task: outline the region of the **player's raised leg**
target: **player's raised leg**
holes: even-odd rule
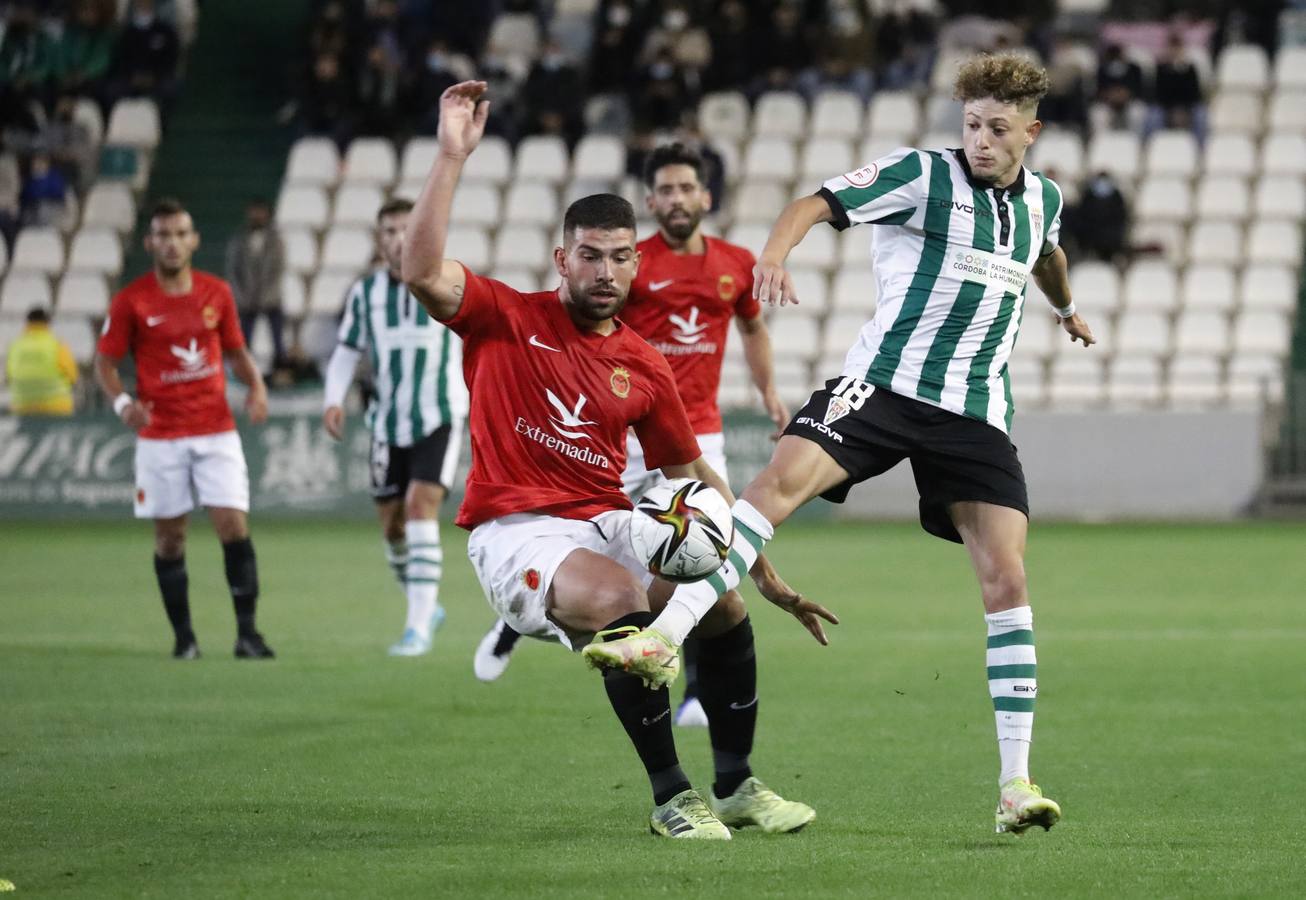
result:
[[[650,690],[641,677],[615,668],[604,671],[604,687],[613,709],[635,747],[648,775],[655,806],[649,822],[652,832],[666,836],[685,838],[728,839],[731,835],[694,790],[679,764],[673,735],[669,689],[663,685]],[[586,549],[576,549],[567,556],[554,575],[547,599],[548,616],[569,633],[595,633],[599,642],[644,631],[653,619],[643,587],[627,568],[607,557]],[[661,662],[667,667],[678,667],[676,651],[668,648]]]
[[[172,518],[154,519],[155,533],[154,568],[166,614],[174,632],[173,657],[179,659],[195,659],[201,656],[191,622],[188,591],[188,577],[185,561],[185,542],[188,516],[181,515]]]
[[[996,830],[1020,833],[1035,825],[1048,829],[1060,819],[1060,805],[1042,795],[1041,790],[1029,780],[1029,759],[1037,686],[1033,624],[1023,563],[1028,519],[1020,510],[983,502],[961,502],[949,506],[950,515],[970,555],[981,588],[987,627],[986,673],[994,707],[1001,766],[999,781],[1000,795],[996,813]]]
[[[245,510],[226,507],[209,507],[208,512],[223,549],[225,573],[232,599],[237,625],[237,636],[234,649],[236,658],[269,659],[276,656],[256,628],[256,612],[259,589],[256,554],[249,534]]]
[[[474,672],[477,678],[485,683],[497,680],[506,670],[513,652],[522,635],[500,618],[482,638],[477,647],[474,657]]]
[[[405,583],[407,602],[407,616],[404,632],[399,642],[390,648],[390,654],[397,656],[415,656],[427,653],[431,647],[433,633],[444,620],[445,613],[438,600],[443,570],[443,557],[437,513],[445,495],[445,489],[439,484],[414,478],[409,484],[404,504],[406,546],[408,550]]]

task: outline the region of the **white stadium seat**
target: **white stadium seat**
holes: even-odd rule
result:
[[[859,166],[868,164],[906,146],[898,135],[887,135],[881,136],[871,135],[861,142],[854,160]]]
[[[1107,399],[1113,407],[1149,406],[1159,404],[1162,397],[1162,376],[1160,363],[1154,356],[1118,356],[1111,364],[1106,383]]]
[[[789,267],[789,271],[800,306],[806,316],[820,316],[828,310],[829,303],[828,292],[828,278],[822,270],[804,267]],[[783,319],[779,324],[783,326]]]
[[[1220,221],[1198,221],[1190,231],[1187,256],[1190,263],[1211,263],[1240,264],[1243,260],[1243,232],[1240,224]]]
[[[852,92],[833,90],[827,90],[818,95],[812,105],[810,129],[813,136],[852,139],[861,137],[864,130],[865,106],[859,97]]]
[[[818,137],[809,141],[803,146],[799,173],[800,179],[804,182],[821,182],[831,177],[851,171],[857,166],[853,159],[851,142],[840,138]]]
[[[838,358],[838,366],[828,367],[829,371],[824,373],[825,377],[832,377],[841,369],[843,359],[849,350],[857,340],[861,329],[871,318],[874,312],[836,311],[827,317],[822,333],[820,349],[820,358]]]
[[[850,312],[863,315],[868,318],[875,312],[878,299],[878,284],[873,269],[868,265],[845,265],[837,270],[832,281],[831,296],[832,307],[837,312]]]
[[[1052,129],[1042,133],[1032,147],[1030,167],[1035,170],[1055,169],[1060,179],[1069,182],[1078,181],[1084,174],[1085,154],[1083,142],[1077,134],[1068,130],[1060,129]]]
[[[486,182],[467,182],[459,185],[455,192],[451,212],[451,221],[456,225],[480,225],[493,227],[498,225],[502,218],[499,191],[493,184]]]
[[[1236,286],[1233,268],[1229,265],[1206,263],[1193,263],[1184,270],[1180,292],[1182,304],[1185,310],[1217,311],[1224,315],[1235,307],[1237,300]]]
[[[76,101],[72,116],[74,122],[83,126],[91,143],[96,146],[102,144],[104,136],[105,123],[98,103],[89,97],[81,96]]]
[[[1298,283],[1293,270],[1284,265],[1249,265],[1243,272],[1239,285],[1239,300],[1242,311],[1268,311],[1286,313],[1293,311],[1297,306]]]
[[[333,225],[353,225],[373,228],[376,223],[376,216],[384,201],[384,196],[380,187],[373,184],[346,182],[337,192],[334,200],[332,221]]]
[[[905,144],[911,142],[921,130],[921,114],[919,102],[914,94],[906,91],[880,91],[875,94],[870,103],[868,113],[867,129],[871,135],[895,135]]]
[[[281,280],[281,297],[283,314],[289,318],[297,320],[303,317],[307,308],[307,299],[303,276],[294,272],[288,271],[283,273]]]
[[[1276,89],[1280,92],[1288,90],[1306,91],[1306,46],[1281,46],[1277,52],[1274,64],[1274,80]]]
[[[10,272],[38,272],[47,275],[57,275],[63,271],[65,263],[65,253],[63,239],[57,228],[29,226],[20,231],[15,242],[10,267]]]
[[[798,169],[798,162],[793,143],[789,140],[781,137],[764,136],[751,139],[745,151],[743,163],[743,177],[750,179],[783,181],[787,183],[793,179]]]
[[[769,225],[758,223],[738,223],[730,227],[725,237],[729,242],[737,244],[751,251],[755,256],[759,255],[765,245],[770,229]]]
[[[23,272],[10,270],[0,290],[0,310],[6,315],[24,315],[33,306],[51,307],[53,298],[50,279],[41,272]]]
[[[789,192],[778,183],[770,181],[750,181],[741,185],[740,189],[734,192],[733,219],[737,222],[757,222],[772,224],[789,199]]]
[[[1286,318],[1281,313],[1258,311],[1241,312],[1236,318],[1233,333],[1233,350],[1237,353],[1257,354],[1281,358],[1287,355],[1291,339],[1291,328]]]
[[[827,226],[812,229],[796,247],[792,249],[787,261],[792,265],[819,268],[827,271],[835,267],[837,259],[837,249],[834,230]]]
[[[1263,115],[1263,101],[1259,94],[1223,91],[1214,97],[1210,105],[1209,116],[1211,128],[1214,133],[1259,133],[1264,126]]]
[[[1215,356],[1226,354],[1229,347],[1229,334],[1228,317],[1225,313],[1197,310],[1185,310],[1179,318],[1175,327],[1175,345],[1176,359],[1205,354]]]
[[[777,361],[783,359],[813,360],[818,354],[820,346],[820,337],[816,317],[801,315],[799,307],[787,308],[778,312],[785,317],[781,323],[773,323],[770,331],[773,353]]]
[[[877,229],[863,226],[864,227],[851,227],[842,231],[838,235],[840,265],[845,267],[850,266],[865,266],[870,264],[872,240]]]
[[[117,232],[108,228],[91,226],[78,231],[71,243],[68,261],[70,271],[87,272],[95,272],[114,277],[121,273],[123,266],[123,250],[121,240]]]
[[[1199,218],[1207,220],[1228,221],[1245,221],[1251,213],[1250,195],[1247,181],[1241,178],[1221,176],[1210,176],[1199,180],[1196,201],[1196,211]]]
[[[1154,312],[1134,312],[1127,309],[1115,327],[1115,350],[1120,353],[1163,355],[1169,353],[1171,342],[1171,327],[1170,318],[1166,315]]]
[[[1267,114],[1268,130],[1272,133],[1291,133],[1300,134],[1306,132],[1306,92],[1302,91],[1276,93],[1271,100]]]
[[[438,140],[432,137],[414,137],[407,141],[401,155],[399,178],[400,183],[408,183],[425,182],[438,154]]]
[[[329,213],[327,195],[320,187],[307,185],[296,186],[292,185],[283,188],[277,202],[276,219],[281,227],[297,226],[318,230],[324,229],[328,221]]]
[[[1017,353],[1008,361],[1007,370],[1014,406],[1020,412],[1044,406],[1047,396],[1045,371],[1046,365],[1043,360],[1031,355],[1022,356]]]
[[[1250,136],[1243,134],[1216,134],[1211,137],[1206,146],[1203,169],[1208,176],[1231,176],[1246,177],[1252,175],[1257,169],[1256,150]]]
[[[562,202],[560,207],[564,209],[573,202],[584,197],[599,193],[607,193],[613,190],[613,181],[598,181],[577,177],[568,182],[563,188],[561,196]],[[637,217],[641,211],[640,206],[636,206]]]
[[[504,206],[504,221],[516,224],[535,224],[549,227],[555,224],[559,216],[557,195],[553,188],[545,184],[536,182],[514,182],[508,190]]]
[[[1027,296],[1023,311],[1014,356],[1029,360],[1045,360],[1051,353],[1054,340],[1070,339],[1059,326],[1044,297],[1031,296]],[[1094,327],[1094,323],[1090,321],[1090,327]]]
[[[774,91],[762,94],[758,99],[753,112],[752,130],[755,135],[782,137],[793,140],[806,136],[807,106],[801,95],[790,91]]]
[[[1136,253],[1159,253],[1164,260],[1173,264],[1181,264],[1184,260],[1184,245],[1187,221],[1140,219],[1133,224],[1130,233],[1130,242]]]
[[[309,290],[308,308],[314,313],[310,318],[322,315],[338,316],[342,312],[347,295],[353,284],[363,272],[322,271],[312,278]]]
[[[1159,176],[1145,179],[1138,193],[1135,209],[1135,214],[1143,220],[1175,222],[1188,220],[1192,213],[1192,193],[1186,180],[1177,177]]]
[[[109,307],[110,295],[104,276],[98,274],[81,272],[68,274],[60,282],[57,293],[56,308],[61,317],[72,314],[88,316],[93,315],[101,316],[107,313]]]
[[[551,185],[558,185],[567,179],[569,168],[569,160],[566,145],[561,138],[553,135],[533,135],[522,140],[517,147],[514,178],[519,182],[540,182]]]
[[[347,150],[344,161],[344,181],[349,182],[360,182],[366,184],[388,186],[395,182],[397,175],[397,160],[394,145],[389,139],[377,137],[361,137],[352,141]]]
[[[1147,144],[1145,168],[1149,175],[1168,175],[1188,178],[1193,176],[1198,168],[1199,149],[1193,133],[1188,130],[1166,130],[1155,133]]]
[[[1173,359],[1169,367],[1166,390],[1170,404],[1174,406],[1197,406],[1213,404],[1219,400],[1223,392],[1219,360],[1211,356],[1191,356],[1179,354]]]
[[[1249,263],[1274,263],[1296,267],[1300,265],[1303,257],[1302,234],[1301,228],[1297,223],[1289,221],[1266,221],[1253,223],[1247,238],[1246,253]]]
[[[528,60],[536,56],[540,42],[539,25],[534,13],[501,13],[494,18],[487,44],[496,54],[511,57],[518,57]]]
[[[318,247],[316,238],[310,230],[300,227],[281,228],[281,235],[284,244],[286,257],[286,266],[289,272],[303,275],[314,272],[318,266]]]
[[[92,330],[90,320],[81,316],[73,316],[65,320],[57,320],[55,326],[59,336],[65,342],[77,363],[83,366],[90,364],[94,358],[98,341],[98,333]]]
[[[927,132],[950,132],[956,135],[963,121],[963,105],[961,101],[954,99],[950,92],[941,94],[932,94],[926,102],[923,126]]]
[[[1255,207],[1257,216],[1267,219],[1282,219],[1301,221],[1306,214],[1306,190],[1301,179],[1281,176],[1271,176],[1260,179],[1255,189]]]
[[[1138,136],[1129,130],[1099,132],[1088,145],[1087,170],[1093,173],[1105,170],[1118,178],[1132,181],[1139,173],[1140,166],[1141,148]]]
[[[957,147],[960,143],[959,137],[955,131],[932,131],[921,135],[916,144],[919,149],[940,151]]]
[[[1225,47],[1217,62],[1217,83],[1221,90],[1263,91],[1267,87],[1269,79],[1269,62],[1264,50],[1256,45],[1244,44]]]
[[[1284,376],[1284,366],[1281,354],[1274,354],[1256,351],[1235,354],[1230,360],[1227,384],[1229,400],[1235,403],[1248,403],[1259,405],[1263,399],[1277,400],[1282,396]]]
[[[544,284],[544,280],[535,270],[506,267],[495,267],[488,276],[522,292],[532,292],[548,289]],[[552,273],[545,273],[546,277]]]
[[[484,230],[470,227],[461,228],[455,227],[449,234],[445,252],[446,258],[459,261],[475,272],[482,272],[488,270],[491,258],[489,240]]]
[[[495,237],[492,265],[495,270],[512,269],[528,269],[534,271],[552,268],[552,244],[543,228],[524,225],[508,225],[499,229]]]
[[[1071,293],[1077,307],[1096,320],[1106,316],[1114,315],[1121,303],[1122,295],[1120,278],[1116,268],[1106,262],[1089,262],[1076,264],[1070,271]]]
[[[1306,136],[1299,134],[1272,134],[1267,137],[1262,146],[1261,161],[1261,171],[1267,175],[1286,175],[1299,177],[1306,174]]]
[[[1122,298],[1126,311],[1141,310],[1156,311],[1173,309],[1179,299],[1174,268],[1166,263],[1155,261],[1141,261],[1130,267],[1125,276],[1122,287]]]
[[[503,185],[512,177],[512,152],[508,143],[505,139],[496,135],[491,135],[483,138],[477,147],[476,152],[470,155],[465,163],[462,175],[463,181],[487,181],[497,185]]]
[[[593,180],[615,181],[624,175],[626,165],[626,153],[625,146],[621,139],[612,135],[600,135],[590,134],[582,138],[577,145],[573,157],[573,170],[575,177]]]
[[[321,256],[321,265],[323,269],[356,273],[360,273],[369,267],[375,250],[372,232],[367,229],[351,226],[335,226],[328,231],[323,241]]]
[[[1052,360],[1050,372],[1048,398],[1051,405],[1071,410],[1079,407],[1099,405],[1103,399],[1104,393],[1102,355],[1092,349],[1086,350],[1074,353],[1063,353]]]
[[[146,98],[130,98],[117,101],[110,114],[105,140],[106,144],[127,146],[150,150],[158,146],[161,130],[158,108],[153,100]]]
[[[697,113],[699,130],[711,138],[723,138],[737,143],[748,135],[751,112],[747,98],[742,93],[735,91],[708,93],[700,102]]]
[[[327,186],[335,185],[339,177],[340,165],[339,155],[335,143],[326,137],[306,137],[300,139],[292,146],[285,175],[285,182],[293,184],[309,184]]]
[[[83,215],[83,226],[96,225],[112,228],[121,233],[131,232],[136,226],[136,207],[130,188],[122,182],[103,181],[95,183],[87,195]]]

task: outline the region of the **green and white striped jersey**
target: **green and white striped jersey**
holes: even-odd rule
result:
[[[369,353],[377,394],[368,411],[375,439],[401,448],[412,445],[441,426],[467,417],[468,395],[462,372],[462,345],[459,337],[432,317],[401,281],[392,278],[386,269],[379,269],[358,280],[348,292],[338,338],[344,346]]]
[[[1062,194],[1055,182],[1023,167],[1016,181],[1004,190],[973,181],[961,150],[928,151],[902,148],[860,169],[826,181],[820,193],[830,205],[838,229],[864,223],[877,224],[871,247],[878,289],[877,309],[848,353],[841,373],[1009,431],[1013,411],[1007,366],[1021,322],[1027,280],[1038,257],[1054,252],[1059,240]]]

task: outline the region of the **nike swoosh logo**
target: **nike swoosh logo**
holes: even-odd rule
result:
[[[164,316],[150,316],[146,318],[146,323],[148,327],[153,327],[165,321],[166,317]]]
[[[755,695],[753,699],[747,703],[741,705],[735,702],[731,702],[729,706],[731,710],[744,710],[755,705],[758,701],[758,697]]]
[[[539,341],[536,334],[532,334],[529,339],[529,343],[533,346],[555,352],[562,352],[562,351]]]
[[[672,280],[666,280],[659,282],[649,282],[649,289],[654,292],[659,291],[675,282]]]

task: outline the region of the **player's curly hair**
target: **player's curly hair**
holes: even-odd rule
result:
[[[973,57],[960,66],[954,84],[954,98],[963,102],[991,97],[999,102],[1013,104],[1022,109],[1033,109],[1049,90],[1049,76],[1044,68],[1026,57],[1017,53],[1005,52],[993,54],[984,54]]]
[[[698,151],[683,143],[677,142],[656,147],[649,155],[644,166],[643,176],[645,183],[649,188],[653,188],[657,172],[664,167],[674,165],[685,165],[691,167],[700,183],[704,181],[705,169],[703,157]]]

